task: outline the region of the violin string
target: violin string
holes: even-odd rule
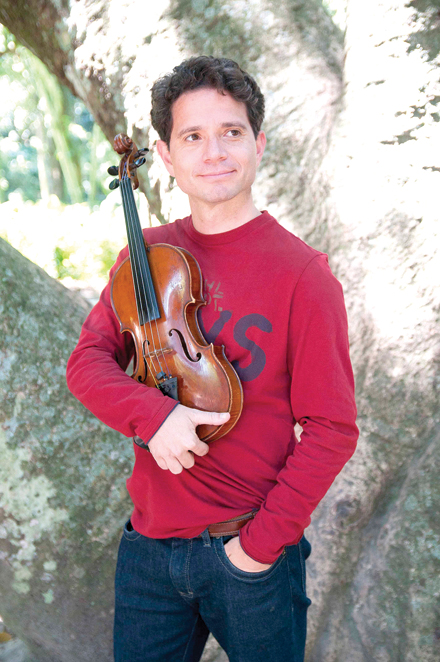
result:
[[[128,205],[128,198],[125,185],[125,177],[123,176],[120,183],[122,200],[123,199],[127,230],[128,238],[128,244],[130,259],[130,266],[132,274],[133,284],[135,292],[135,302],[138,316],[138,320],[140,320],[140,314],[138,298],[136,295],[137,285],[137,273],[135,267],[135,262],[133,254],[134,246],[132,238],[132,230],[130,222],[129,212]],[[144,342],[141,335],[142,344]],[[140,357],[138,357],[138,361],[140,361]]]
[[[129,235],[129,250],[132,275],[135,292],[135,299],[138,317],[138,321],[141,328],[142,352],[142,356],[145,360],[145,348],[148,341],[147,335],[144,326],[140,324],[141,316],[141,312],[139,308],[141,301],[138,302],[138,297],[141,292],[140,284],[139,280],[142,276],[136,267],[137,250],[134,233],[133,213],[131,209],[130,200],[128,193],[128,185],[131,189],[131,181],[126,174],[121,180],[121,193],[125,203],[124,208],[127,213],[126,219],[127,221],[127,231]],[[146,359],[149,364],[150,371],[155,384],[157,387],[157,381],[155,375],[155,369],[153,361],[149,351],[148,352]],[[132,254],[131,246],[135,254]],[[138,360],[140,361],[140,356]]]
[[[159,350],[161,354],[166,367],[166,373],[169,378],[171,375],[167,361],[166,356],[166,351],[163,347],[162,343],[161,336],[156,318],[153,320],[156,328],[156,332],[158,340],[159,346]],[[151,294],[150,288],[154,288],[153,287],[152,281],[148,281],[147,286],[149,290],[149,294]],[[153,290],[152,297],[155,297],[154,289]],[[162,366],[159,359],[159,363],[162,370]]]
[[[133,231],[133,236],[137,238],[134,244],[137,253],[138,263],[140,266],[140,256],[145,248],[142,230],[140,225],[133,195],[127,196],[129,203],[128,207],[130,215],[130,221]],[[167,371],[169,372],[168,366],[162,344],[158,326],[157,319],[153,319],[156,329],[156,336],[159,347],[157,349],[155,336],[153,332],[152,320],[148,319],[148,323],[153,346],[153,354],[159,366],[158,375],[162,371],[165,375],[159,354],[162,354]],[[139,277],[142,285],[143,293],[145,300],[153,302],[155,298],[155,293],[151,282],[145,278],[141,269]],[[129,185],[131,189],[131,180],[127,177],[127,194]]]
[[[128,193],[132,186],[130,178],[126,177],[124,181],[124,198],[126,202],[127,218],[127,225],[130,230],[130,240],[133,250],[133,254],[131,258],[132,272],[136,295],[136,301],[139,297],[138,316],[138,320],[141,332],[142,346],[142,355],[148,364],[153,380],[156,386],[158,385],[155,375],[157,371],[154,362],[154,347],[153,350],[153,355],[150,351],[148,340],[148,335],[146,331],[145,324],[141,324],[142,314],[142,302],[141,298],[142,290],[145,298],[145,287],[143,283],[143,278],[142,273],[139,269],[139,248],[136,241],[135,226],[131,201],[133,196]],[[154,339],[150,328],[150,334],[154,345]],[[147,350],[147,354],[145,357],[145,350]]]
[[[161,336],[156,317],[153,321],[156,329],[156,335],[159,347],[157,350],[155,345],[154,347],[154,351],[160,367],[160,371],[164,372],[159,355],[160,352],[166,368],[166,374],[171,378],[171,373],[167,361],[165,351],[162,344]],[[139,250],[141,251],[144,246],[144,240],[142,230],[139,222],[135,222],[138,217],[136,206],[134,206],[132,210],[133,223],[140,229],[139,244]],[[144,289],[144,294],[147,298],[147,294],[145,290],[145,285],[148,292],[149,301],[153,301],[155,297],[152,281],[147,279],[146,285],[142,273],[141,276]],[[154,337],[152,325],[152,321],[150,320],[147,322],[149,323],[151,336],[154,343]],[[132,204],[135,205],[134,196],[132,198]]]

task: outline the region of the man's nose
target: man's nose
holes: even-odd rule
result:
[[[215,136],[209,138],[205,141],[204,160],[206,161],[223,160],[227,157],[227,153],[221,139]]]

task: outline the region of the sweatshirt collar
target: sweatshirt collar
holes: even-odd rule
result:
[[[213,234],[207,234],[201,233],[194,228],[191,215],[182,220],[183,227],[186,233],[195,241],[200,244],[207,246],[212,246],[230,243],[240,240],[251,232],[261,228],[264,224],[273,219],[267,211],[263,211],[258,216],[237,228],[225,232]]]

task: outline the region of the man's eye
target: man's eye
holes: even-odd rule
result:
[[[241,134],[240,130],[236,129],[230,129],[227,133],[227,134],[232,136],[233,137],[237,137],[241,135]]]
[[[198,134],[193,133],[195,134],[190,134],[190,135],[186,137],[186,141],[193,142],[197,140],[198,140],[199,137]]]

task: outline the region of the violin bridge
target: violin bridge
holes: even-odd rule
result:
[[[146,353],[145,352],[145,357],[148,358],[156,358],[160,359],[160,357],[164,354],[169,353],[173,351],[171,348],[161,348],[161,349]]]

